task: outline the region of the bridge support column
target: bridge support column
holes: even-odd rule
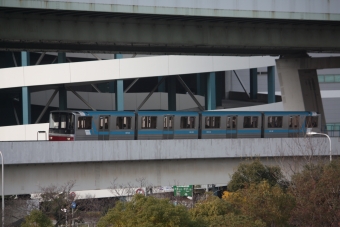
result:
[[[31,122],[31,106],[30,91],[29,87],[22,87],[22,104],[23,124],[30,124]],[[26,66],[30,65],[30,56],[29,52],[27,52],[23,51],[22,53],[21,51],[21,60],[22,66]]]
[[[253,68],[251,69],[250,70],[250,98],[254,100],[258,99],[257,98],[258,88],[257,71],[257,68]]]
[[[212,110],[216,109],[216,79],[215,72],[210,72],[207,77],[207,87],[206,98],[206,102],[205,109],[208,110]]]
[[[61,85],[59,88],[59,109],[62,110],[67,110],[67,93],[66,89],[64,85]],[[66,53],[60,52],[58,54],[58,63],[66,63]]]
[[[326,124],[319,85],[317,75],[316,69],[329,68],[340,68],[340,58],[333,57],[327,58],[313,58],[307,57],[303,58],[280,59],[276,60],[276,64],[281,88],[283,106],[285,111],[314,111],[320,113],[322,116],[322,125]]]
[[[268,89],[268,103],[275,103],[275,67],[273,66],[269,66],[271,67],[267,67],[267,73]]]
[[[171,76],[167,78],[168,94],[168,110],[175,111],[176,109],[176,80],[175,76]]]
[[[118,111],[123,111],[124,109],[124,81],[122,80],[117,80],[115,84],[116,86],[115,93],[115,110]],[[123,57],[123,55],[121,54],[115,54],[115,59],[122,59]]]

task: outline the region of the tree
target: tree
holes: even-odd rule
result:
[[[45,214],[38,210],[33,210],[30,214],[25,217],[25,221],[21,224],[21,227],[53,227],[52,221],[48,218]]]
[[[296,206],[291,216],[290,223],[296,226],[338,226],[340,222],[340,160],[333,160],[332,163],[324,165],[323,163],[306,165],[302,171],[292,176],[291,186],[289,188],[289,192],[295,196],[296,200]]]
[[[260,220],[255,220],[248,216],[243,215],[237,210],[235,208],[232,204],[208,193],[206,199],[196,203],[195,207],[189,211],[194,220],[203,225],[201,226],[218,227],[264,227],[265,223]]]
[[[185,226],[199,226],[195,222],[191,220],[190,216],[187,210],[184,206],[175,206],[165,199],[158,199],[150,196],[146,197],[143,195],[138,194],[133,197],[131,201],[127,202],[118,202],[114,208],[110,209],[106,215],[100,219],[98,223],[98,227],[110,227],[108,226],[120,227],[124,226],[125,227],[135,226],[148,227],[159,227],[163,226],[168,227]]]
[[[279,184],[283,181],[283,175],[279,166],[269,166],[263,165],[258,159],[250,163],[241,163],[238,168],[236,172],[232,175],[232,178],[228,185],[228,191],[234,192],[240,189],[242,189],[253,183],[257,184],[264,180],[265,180],[272,186]]]
[[[295,204],[294,197],[288,193],[284,192],[278,185],[272,186],[266,181],[262,181],[262,182],[258,184],[252,183],[247,187],[239,190],[229,195],[225,200],[235,206],[235,209],[239,210],[243,216],[254,218],[252,220],[261,220],[266,223],[267,226],[287,226],[290,216]]]
[[[61,209],[65,209],[70,210],[70,206],[74,198],[72,198],[69,196],[72,189],[75,183],[75,181],[70,181],[61,186],[53,185],[51,185],[47,187],[42,187],[39,189],[43,192],[36,195],[42,200],[40,201],[42,201],[40,205],[41,207],[41,211],[47,215],[47,216],[52,217],[56,220],[56,226],[60,225],[66,219],[66,215],[70,215],[70,212],[66,213]]]

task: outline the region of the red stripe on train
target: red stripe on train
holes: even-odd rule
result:
[[[74,141],[74,137],[60,136],[49,136],[49,141]]]

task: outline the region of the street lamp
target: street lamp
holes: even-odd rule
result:
[[[327,134],[314,132],[310,131],[312,130],[311,128],[307,128],[306,135],[310,136],[315,135],[322,135],[327,137],[329,141],[330,147],[329,145],[330,151],[330,163],[332,160],[331,145],[331,140],[329,136]]]

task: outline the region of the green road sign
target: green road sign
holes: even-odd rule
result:
[[[193,190],[193,185],[188,185],[186,186],[173,186],[174,190],[174,196],[192,196]]]

